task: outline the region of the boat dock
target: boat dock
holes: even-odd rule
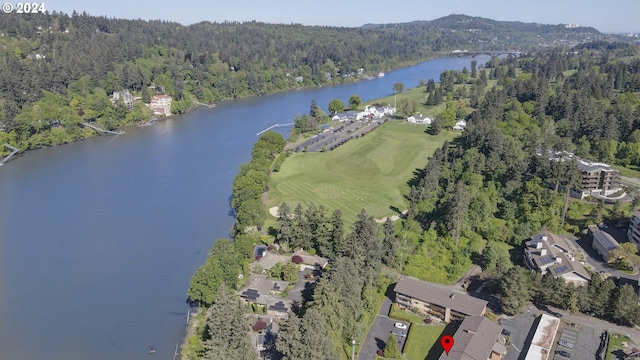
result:
[[[285,124],[274,124],[267,128],[257,133],[256,136],[258,136],[274,128],[278,127],[291,126],[295,124],[296,123],[287,123]]]
[[[191,101],[195,104],[203,106],[210,108],[213,108],[217,106],[214,104],[206,104],[195,101]]]
[[[85,122],[81,123],[81,124],[97,131],[100,132],[116,135],[124,134],[124,132],[122,131],[112,131],[103,129]]]
[[[8,148],[12,150],[12,151],[8,156],[3,159],[0,160],[0,166],[4,165],[5,161],[6,162],[12,157],[20,151],[21,150],[17,148],[10,145],[6,143],[3,144],[3,145]]]

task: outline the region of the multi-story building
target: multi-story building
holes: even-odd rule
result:
[[[609,254],[620,246],[618,242],[609,234],[601,230],[595,225],[589,225],[588,228],[589,237],[592,241],[592,246],[598,253],[602,257],[604,261],[609,262]]]
[[[636,210],[631,217],[629,227],[627,233],[628,240],[633,243],[640,249],[640,210]]]
[[[415,310],[421,314],[434,316],[446,322],[462,320],[468,316],[483,316],[486,312],[487,302],[462,293],[453,292],[447,288],[442,287],[423,281],[413,278],[404,276],[399,279],[394,288],[396,297],[395,302],[401,307]]]
[[[580,185],[570,191],[571,196],[576,198],[583,199],[588,196],[595,195],[608,196],[622,190],[619,171],[607,164],[580,159],[572,153],[564,151],[555,152],[551,150],[545,150],[539,149],[535,152],[540,156],[547,156],[551,160],[563,162],[575,159],[581,175]],[[554,188],[557,184],[549,184]]]
[[[584,285],[588,283],[591,277],[582,264],[575,259],[574,254],[575,249],[562,237],[546,231],[532,236],[530,240],[525,243],[525,251],[524,262],[526,267],[544,274],[549,273],[555,277],[562,277],[568,282],[574,283],[576,285]]]
[[[151,102],[149,106],[154,112],[154,114],[159,115],[171,116],[171,109],[172,97],[168,95],[158,95],[152,97]]]
[[[595,193],[605,196],[615,193],[622,190],[619,171],[604,163],[592,162],[581,159],[577,161],[578,167],[581,172],[582,176],[580,189],[572,189],[572,196],[582,199]]]

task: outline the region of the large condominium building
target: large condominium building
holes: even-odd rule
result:
[[[581,172],[582,176],[580,189],[572,189],[572,196],[582,199],[590,195],[596,194],[607,196],[622,190],[620,182],[620,175],[619,171],[604,163],[592,162],[580,159],[577,163],[578,167]]]
[[[629,227],[627,233],[628,240],[633,243],[640,248],[640,210],[636,210],[631,217]]]

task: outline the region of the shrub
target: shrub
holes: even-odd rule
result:
[[[293,257],[292,255],[292,262],[297,265],[302,263],[303,261],[302,257],[298,255],[294,255]]]
[[[260,320],[258,320],[253,326],[253,330],[257,332],[261,331],[265,329],[267,325],[264,321]]]

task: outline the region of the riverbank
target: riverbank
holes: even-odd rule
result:
[[[28,139],[22,139],[18,142],[16,134],[0,131],[0,144],[4,142],[17,147],[23,150],[18,154],[24,154],[32,150],[41,149],[75,142],[92,138],[96,136],[95,132],[82,129],[76,131],[64,132],[54,129],[66,129],[63,127],[52,127],[47,130],[36,134]],[[216,101],[216,105],[223,104],[239,100],[257,98],[295,91],[302,91],[315,88],[317,86],[296,87],[298,86],[262,94],[258,94],[233,98],[220,99]],[[391,68],[379,69],[367,75],[374,76],[380,71],[388,72],[410,67],[427,61],[448,57],[441,54],[442,56],[435,55],[421,60],[398,63],[398,66]],[[366,75],[361,76],[341,78],[339,82],[323,83],[322,86],[329,87],[339,85],[346,85],[367,80]],[[199,105],[190,107],[184,113],[174,114],[164,120],[172,119],[176,116],[183,116],[203,107],[210,108],[198,100],[194,101],[192,99],[192,104]],[[116,129],[126,129],[132,126],[138,126],[147,122],[156,115],[150,114],[142,119],[133,123],[126,123],[112,128]],[[0,147],[0,158],[7,156],[10,151]],[[100,124],[104,129],[106,124]]]

